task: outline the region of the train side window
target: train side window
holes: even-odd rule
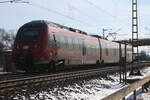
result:
[[[94,44],[92,47],[92,53],[91,51],[92,55],[93,56],[94,56],[95,50]]]
[[[59,49],[61,46],[60,39],[59,35],[55,35],[57,46]]]
[[[61,36],[60,34],[60,40],[61,48],[63,49],[67,48],[65,46],[65,40],[64,36]]]
[[[116,56],[119,56],[119,51],[120,50],[116,49]]]
[[[58,35],[55,35],[56,41],[59,42],[60,40]]]
[[[108,50],[108,48],[106,48],[106,56],[108,56],[109,55]]]
[[[82,40],[82,44],[83,42],[82,46],[82,50],[83,56],[85,56],[87,52],[86,51],[87,48],[84,40]]]
[[[47,48],[51,48],[51,41],[49,33],[48,36]]]
[[[90,53],[89,53],[91,57],[93,54],[92,50],[93,52],[93,48],[91,44],[89,48],[90,50],[89,49]]]
[[[54,33],[53,35],[53,38],[56,43],[56,38]]]
[[[116,55],[119,56],[119,49],[116,50]]]
[[[74,47],[77,51],[78,49],[78,42],[76,38],[74,38]]]
[[[81,48],[80,43],[80,39],[78,39],[78,44],[79,50]]]
[[[52,34],[48,34],[49,41],[50,39],[51,41],[54,40]]]
[[[95,44],[94,49],[94,56],[98,55],[97,54],[97,48]]]
[[[66,40],[65,36],[61,35],[60,34],[61,41],[60,41],[61,43],[61,47],[64,49],[66,49]]]
[[[66,36],[63,36],[64,48],[65,49],[66,49],[68,48],[67,43],[68,45],[67,41],[68,43],[67,38]]]
[[[55,42],[53,36],[50,34],[48,34],[48,37],[47,48],[55,48]]]
[[[95,52],[94,47],[94,45],[92,45],[91,54],[93,56]]]
[[[72,46],[74,50],[75,48],[75,41],[73,37],[72,39]]]
[[[77,45],[76,38],[74,38],[74,46],[77,51]]]
[[[80,43],[79,39],[77,39],[78,43],[78,49],[80,49]]]
[[[68,41],[69,49],[72,49],[72,41],[70,37],[68,37]]]
[[[114,49],[114,56],[118,56],[116,54],[116,49]]]
[[[87,53],[90,57],[91,53],[91,47],[90,43],[87,47]]]
[[[89,45],[87,45],[87,56],[89,56]]]
[[[69,47],[68,44],[68,37],[66,36],[64,36],[65,42],[65,47],[68,48]]]
[[[83,41],[80,39],[78,39],[79,44],[79,48],[80,50],[83,46]]]

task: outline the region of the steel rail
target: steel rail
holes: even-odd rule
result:
[[[61,81],[71,79],[77,78],[81,78],[94,75],[98,75],[102,73],[103,75],[103,72],[112,72],[119,71],[119,66],[113,66],[111,67],[99,68],[84,70],[69,72],[64,72],[58,73],[47,75],[41,75],[33,76],[22,78],[7,80],[0,81],[0,94],[7,91],[12,90],[14,90],[21,87],[26,87],[31,84],[32,85],[36,85],[34,86],[38,85],[43,84],[47,83],[45,84],[51,83],[57,81]],[[143,63],[145,64],[140,64],[146,66],[150,65],[149,63]],[[130,66],[128,66],[127,68],[129,71],[130,67]]]
[[[85,77],[98,74],[102,72],[107,72],[105,71],[109,72],[117,70],[119,70],[119,69],[117,66],[116,68],[112,67],[108,67],[106,68],[102,68],[92,69],[80,71],[70,72],[65,73],[61,73],[49,75],[36,76],[32,77],[17,79],[8,80],[0,81],[0,93],[1,93],[5,91],[14,90],[18,88],[19,87],[26,87],[28,85],[33,84],[38,85],[44,83],[50,83],[56,81],[60,81],[70,79]]]

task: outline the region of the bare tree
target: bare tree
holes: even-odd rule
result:
[[[0,35],[1,35],[0,39],[1,49],[4,50],[10,50],[12,46],[14,39],[15,39],[15,35],[16,31],[14,30],[9,30],[8,32],[4,29],[0,28]]]
[[[149,60],[150,58],[150,56],[146,54],[146,52],[145,51],[141,51],[140,54],[140,60]]]

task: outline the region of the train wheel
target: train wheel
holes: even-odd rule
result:
[[[100,65],[100,61],[98,59],[96,62],[97,65]]]
[[[103,61],[102,59],[101,64],[104,64],[104,60]]]
[[[29,66],[31,67],[27,67],[25,71],[26,71],[26,73],[30,74],[35,73],[35,70],[33,66]]]
[[[50,62],[48,66],[48,72],[56,72],[57,71],[56,67],[55,62]]]
[[[65,66],[65,60],[62,60],[62,62],[59,66],[58,64],[59,69],[57,70],[62,70],[60,71],[64,70]]]

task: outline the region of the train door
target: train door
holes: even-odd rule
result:
[[[53,38],[53,48],[57,48],[56,39],[56,38],[54,34],[52,34]]]
[[[120,60],[123,58],[125,58],[125,45],[120,43],[119,44],[119,52]]]
[[[99,59],[100,63],[103,63],[102,56],[102,48],[100,38],[97,38],[99,43],[99,57],[100,55]]]
[[[85,62],[86,60],[86,47],[85,42],[86,41],[82,40],[82,64],[83,64],[87,63]]]

